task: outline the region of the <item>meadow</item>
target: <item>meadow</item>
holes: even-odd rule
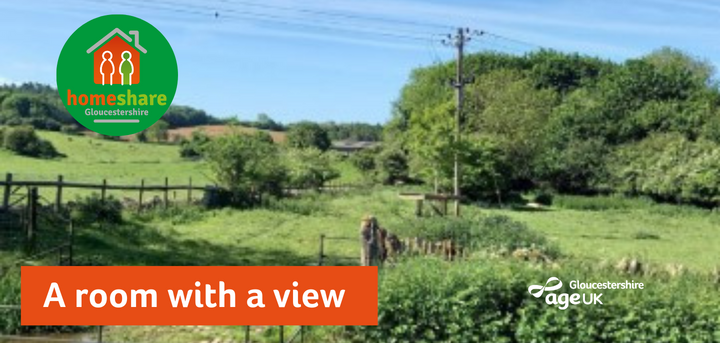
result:
[[[297,199],[283,199],[263,208],[244,210],[225,209],[207,210],[184,205],[141,213],[123,213],[124,223],[119,225],[92,225],[78,229],[75,244],[76,263],[91,265],[311,265],[317,263],[320,234],[339,239],[326,241],[325,252],[328,265],[353,265],[359,262],[358,228],[362,217],[371,213],[391,232],[414,219],[414,204],[399,199],[397,194],[404,188],[379,186],[337,194],[310,194]],[[566,261],[582,260],[597,264],[604,260],[613,265],[622,258],[633,257],[650,264],[679,263],[694,271],[707,273],[720,264],[720,250],[716,248],[720,235],[720,214],[714,211],[685,206],[654,203],[648,200],[607,197],[556,196],[553,205],[541,208],[514,207],[498,208],[468,204],[463,211],[465,217],[471,218],[492,215],[502,215],[526,224],[529,228],[542,233],[552,242],[557,243]],[[119,184],[137,184],[141,178],[148,183],[163,183],[165,177],[183,181],[192,176],[194,183],[212,182],[202,162],[180,159],[176,146],[119,142],[42,132],[67,158],[49,161],[15,156],[0,150],[0,173],[11,172],[20,179],[51,180],[62,173],[66,180],[96,182],[104,178]],[[239,341],[244,333],[244,327],[112,327],[105,333],[110,341],[152,341],[179,342],[211,340],[220,337]],[[252,334],[258,342],[274,340],[276,328],[254,328]],[[342,180],[360,180],[363,176],[347,162],[341,162]],[[336,332],[338,328],[314,328],[317,341],[325,341],[328,333]],[[0,261],[9,261],[19,257],[16,251],[0,251]],[[79,190],[73,195],[89,195],[88,191]]]

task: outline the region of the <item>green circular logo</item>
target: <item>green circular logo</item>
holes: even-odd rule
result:
[[[141,19],[126,15],[108,15],[93,19],[76,30],[66,42],[59,56],[57,68],[57,84],[60,97],[70,114],[82,125],[91,131],[110,136],[118,136],[134,134],[146,129],[158,121],[170,106],[176,91],[178,78],[177,62],[170,44],[155,27]]]

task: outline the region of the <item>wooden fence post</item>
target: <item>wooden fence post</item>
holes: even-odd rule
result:
[[[74,265],[73,264],[74,243],[75,231],[74,226],[74,222],[71,220],[69,223],[69,258],[68,256],[69,261],[68,261],[70,266]]]
[[[165,177],[165,181],[164,198],[164,206],[166,210],[168,207],[168,192],[169,182],[168,177]]]
[[[106,196],[107,180],[105,179],[103,179],[103,182],[101,190],[101,201],[104,202],[105,202]]]
[[[319,260],[318,264],[319,266],[323,266],[324,262],[324,245],[325,235],[321,233],[320,237],[319,256]]]
[[[9,205],[10,197],[12,190],[12,184],[13,174],[11,173],[7,173],[6,176],[6,183],[4,188],[3,203],[3,209],[8,210],[9,210]]]
[[[279,342],[281,343],[285,343],[284,338],[284,326],[280,325],[282,326],[279,326]]]
[[[187,197],[188,204],[191,204],[192,202],[192,177],[190,177],[189,180],[188,190]]]
[[[38,187],[30,187],[28,195],[28,221],[26,243],[26,249],[27,253],[32,253],[34,249],[35,241],[35,233],[37,229],[37,219],[38,191]]]
[[[62,207],[62,199],[63,183],[63,179],[64,181],[63,175],[58,175],[58,181],[56,194],[55,211],[59,213]]]
[[[145,185],[144,179],[141,179],[141,183],[139,191],[138,206],[138,212],[141,212],[143,205],[143,201],[144,183]]]

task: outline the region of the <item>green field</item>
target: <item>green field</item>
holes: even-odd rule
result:
[[[555,206],[542,211],[526,211],[469,207],[465,214],[486,213],[503,214],[526,223],[532,228],[545,233],[560,245],[563,251],[576,257],[615,260],[631,256],[658,263],[680,263],[694,269],[707,270],[720,264],[720,250],[714,248],[720,239],[720,213],[685,206],[661,205],[642,200],[612,199],[595,199],[579,197],[561,197]],[[185,223],[172,223],[173,218],[143,224],[164,232],[173,232],[173,238],[224,244],[236,242],[235,247],[262,251],[271,248],[296,254],[300,261],[307,262],[316,256],[317,241],[320,233],[354,237],[360,218],[366,214],[376,214],[391,231],[393,224],[411,217],[413,204],[396,199],[397,190],[384,188],[375,191],[344,197],[336,197],[312,210],[311,216],[283,213],[271,213],[266,210],[240,211],[225,210],[199,213],[201,219]],[[0,150],[0,173],[13,172],[16,180],[52,180],[62,173],[66,181],[99,182],[105,178],[109,184],[138,184],[142,178],[148,184],[162,184],[167,176],[171,183],[186,184],[191,176],[195,185],[212,182],[203,162],[183,160],[179,157],[177,146],[118,142],[46,132],[41,135],[50,140],[67,158],[46,160],[22,157]],[[338,168],[343,173],[340,182],[354,182],[363,176],[347,162],[340,162]],[[273,261],[255,261],[242,254],[228,257],[227,264],[265,264]],[[68,190],[67,198],[88,194],[89,190]],[[53,189],[42,189],[41,195],[51,198]],[[212,260],[197,263],[215,264],[222,261]]]
[[[414,204],[397,198],[398,188],[378,187],[341,194],[312,195],[306,198],[282,200],[282,204],[274,209],[233,210],[229,209],[207,211],[191,207],[180,207],[143,214],[124,213],[126,223],[119,226],[80,228],[77,233],[76,262],[84,264],[119,265],[307,265],[317,263],[320,234],[339,239],[325,241],[326,263],[332,265],[356,264],[359,259],[358,228],[362,216],[373,213],[389,231],[413,217]],[[600,263],[601,259],[613,264],[625,257],[635,257],[651,265],[662,266],[669,263],[679,263],[693,270],[706,272],[720,264],[719,232],[720,213],[691,207],[656,204],[640,199],[571,197],[562,196],[555,198],[555,205],[541,210],[485,208],[469,205],[462,211],[466,217],[488,214],[501,214],[525,223],[531,228],[544,233],[559,246],[568,259],[586,259]],[[12,172],[20,179],[52,180],[55,175],[62,174],[66,180],[92,182],[107,178],[110,183],[137,184],[143,178],[148,183],[162,183],[165,176],[180,183],[191,177],[195,183],[208,182],[203,163],[180,160],[175,146],[115,142],[43,132],[67,158],[51,161],[19,157],[0,151],[0,172]],[[243,327],[162,327],[114,327],[107,331],[110,341],[195,341],[242,337]],[[345,179],[360,179],[361,174],[344,161],[340,168]],[[257,340],[270,341],[275,334],[268,328],[252,331]],[[0,251],[0,260],[5,262],[19,257],[16,252]]]
[[[4,179],[6,173],[13,173],[14,180],[36,181],[41,180],[49,181],[57,180],[58,175],[63,175],[65,182],[80,182],[101,184],[104,178],[111,185],[139,185],[144,178],[145,185],[163,185],[167,176],[170,185],[187,185],[192,177],[193,186],[202,186],[215,183],[205,163],[181,158],[176,145],[170,145],[114,141],[85,136],[72,136],[54,132],[38,132],[41,137],[52,142],[59,152],[64,154],[68,157],[48,160],[19,156],[0,148],[0,175]],[[342,177],[332,182],[355,183],[362,181],[362,176],[348,161],[342,161],[336,165]],[[87,195],[90,191],[86,190],[66,189],[65,200],[72,200],[78,195]],[[117,197],[137,197],[137,192],[111,191]],[[40,195],[52,200],[56,191],[49,188],[43,188]],[[186,193],[173,194],[183,200]],[[150,197],[161,193],[148,192]]]

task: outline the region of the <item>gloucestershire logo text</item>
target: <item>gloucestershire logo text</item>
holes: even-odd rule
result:
[[[529,293],[536,298],[542,297],[544,292],[548,292],[545,297],[546,304],[550,305],[554,305],[563,310],[567,309],[570,305],[577,305],[581,304],[588,305],[602,305],[601,297],[603,293],[577,293],[571,294],[565,293],[557,294],[549,292],[555,291],[561,289],[563,285],[562,281],[556,277],[550,277],[544,285],[531,285],[528,289]],[[577,280],[573,280],[569,283],[570,289],[595,289],[599,290],[610,289],[625,290],[644,289],[643,283],[637,283],[633,280],[620,283],[605,282],[601,283],[587,283]],[[549,286],[556,281],[557,284]]]

